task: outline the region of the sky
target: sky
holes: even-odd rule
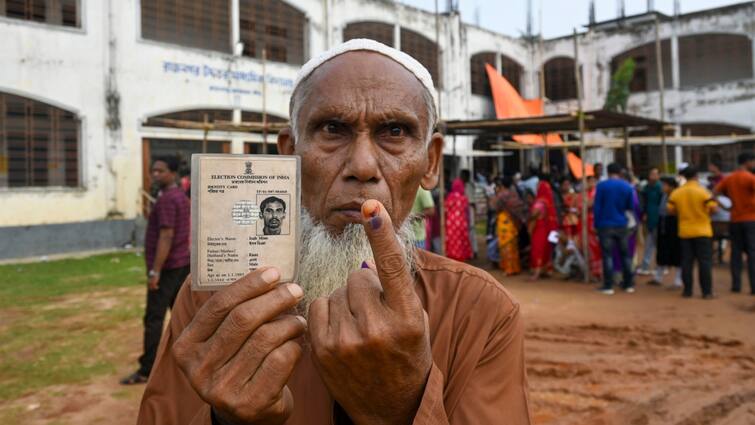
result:
[[[477,24],[477,18],[481,27],[512,36],[518,36],[526,32],[527,0],[453,0],[458,3],[463,22]],[[540,10],[542,14],[543,33],[545,38],[551,38],[571,34],[575,27],[581,31],[583,26],[588,23],[588,13],[590,0],[531,0],[533,7],[533,32],[538,33]],[[682,13],[706,9],[744,2],[746,0],[679,0]],[[619,0],[595,0],[597,21],[613,19],[617,17]],[[624,0],[626,15],[646,12],[648,4],[648,0]],[[402,3],[434,12],[435,0],[398,0]],[[655,10],[672,15],[674,0],[652,0]],[[442,11],[446,9],[447,0],[438,0],[438,6]]]

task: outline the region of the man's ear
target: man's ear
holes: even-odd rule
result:
[[[293,155],[295,147],[295,139],[293,135],[290,127],[286,127],[279,132],[277,142],[278,152],[282,155]]]
[[[427,168],[420,183],[423,189],[429,190],[433,189],[438,184],[439,178],[440,166],[443,156],[443,148],[444,142],[443,135],[437,132],[432,135],[431,140],[427,148]]]

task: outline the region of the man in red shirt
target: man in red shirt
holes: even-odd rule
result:
[[[124,385],[143,383],[147,381],[155,359],[159,342],[162,334],[164,317],[168,308],[172,308],[174,301],[182,283],[189,273],[190,249],[190,201],[184,192],[177,184],[178,159],[174,157],[163,157],[155,160],[152,166],[152,177],[161,190],[149,216],[145,239],[145,256],[148,273],[147,286],[147,304],[144,319],[144,352],[139,359],[140,367],[137,371],[121,380]]]
[[[724,178],[714,189],[715,194],[724,194],[732,200],[730,231],[732,246],[731,258],[732,292],[741,292],[742,253],[747,255],[747,269],[751,292],[755,296],[755,174],[755,155],[750,152],[743,152],[738,156],[739,169]]]

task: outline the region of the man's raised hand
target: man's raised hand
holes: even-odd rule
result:
[[[306,324],[302,317],[284,314],[293,308],[303,296],[302,288],[294,284],[277,285],[281,274],[274,267],[255,271],[217,292],[203,305],[175,342],[173,350],[178,364],[199,396],[210,405],[222,421],[233,424],[281,424],[289,417],[293,409],[293,398],[286,384],[301,354],[301,348],[296,339],[305,332]]]
[[[329,298],[317,298],[309,307],[309,334],[315,363],[324,382],[333,396],[356,424],[410,424],[419,406],[432,364],[428,324],[421,302],[415,292],[413,279],[389,215],[381,203],[375,200],[368,200],[362,206],[363,222],[376,262],[350,274],[345,286],[333,292]]]

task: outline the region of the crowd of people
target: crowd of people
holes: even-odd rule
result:
[[[663,175],[653,167],[641,182],[620,164],[596,165],[586,178],[586,203],[582,198],[581,181],[570,177],[533,172],[525,179],[518,174],[489,178],[479,175],[473,180],[468,170],[462,170],[457,178],[451,181],[449,190],[441,205],[438,190],[431,192],[420,189],[413,209],[418,247],[441,253],[439,206],[443,206],[445,214],[445,255],[464,262],[477,257],[476,221],[486,220],[487,258],[507,276],[527,272],[532,281],[548,275],[563,279],[588,280],[601,284],[596,290],[608,295],[614,294],[617,287],[628,293],[635,292],[635,276],[647,276],[649,285],[662,286],[670,273],[669,288],[679,288],[685,298],[693,295],[693,268],[697,266],[697,278],[703,298],[714,298],[712,274],[715,250],[721,263],[727,242],[730,246],[731,292],[742,292],[743,257],[747,258],[746,267],[751,293],[755,294],[755,176],[755,156],[748,151],[738,156],[739,167],[727,176],[717,164],[710,164],[707,178],[701,182],[699,169],[693,165],[684,165],[678,175]],[[583,233],[586,237],[587,259],[584,254]]]

